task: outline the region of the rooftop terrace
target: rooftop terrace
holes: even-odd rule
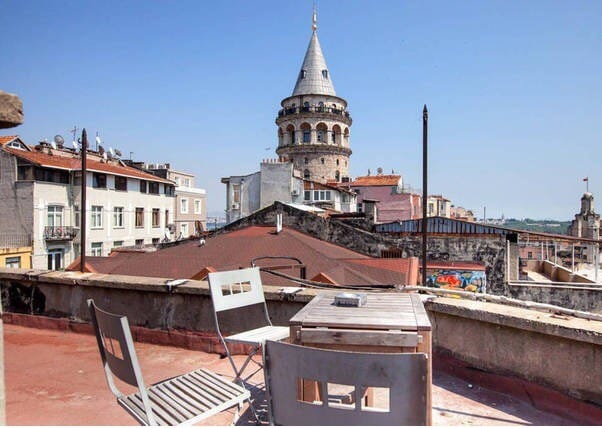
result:
[[[4,330],[7,424],[12,425],[137,425],[136,421],[116,403],[106,384],[94,335],[5,324]],[[433,382],[433,425],[573,425],[579,422],[539,410],[514,396],[493,391],[475,382],[471,384],[442,370],[435,368]],[[136,343],[136,348],[146,382],[149,384],[168,377],[203,367],[229,378],[232,373],[227,359],[220,359],[219,355],[169,346],[162,346],[145,343]],[[224,412],[203,422],[202,425],[230,425],[233,414],[229,412]],[[252,392],[259,401],[263,398],[259,389],[263,387],[263,377],[260,372],[251,380],[257,388]],[[249,412],[245,410],[238,425],[254,424]]]

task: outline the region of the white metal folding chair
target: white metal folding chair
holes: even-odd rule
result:
[[[235,381],[243,384],[258,371],[262,368],[263,364],[252,358],[259,351],[266,340],[280,340],[289,337],[289,327],[273,326],[269,317],[261,280],[259,267],[222,272],[208,273],[209,281],[214,309],[214,314],[217,333],[235,373]],[[262,304],[266,325],[261,327],[224,337],[220,330],[218,313],[250,306]],[[236,365],[228,345],[234,343],[250,345],[252,349],[240,368]],[[243,373],[250,362],[256,363],[260,367],[244,379]]]
[[[284,425],[427,425],[427,355],[423,353],[365,353],[328,350],[271,341],[267,341],[263,348],[265,364],[264,369],[270,420],[271,424]],[[376,401],[367,403],[365,395],[368,389],[379,390],[380,398],[385,405],[379,408]],[[318,392],[309,399],[303,396],[303,381],[311,382]],[[340,387],[347,387],[349,399],[340,399]]]
[[[98,308],[90,298],[88,304],[108,385],[111,391],[117,398],[118,403],[144,425],[190,425],[234,406],[238,406],[234,417],[236,421],[240,409],[245,400],[250,400],[250,393],[243,387],[233,383],[205,369],[201,369],[162,381],[149,387],[145,386],[133,343],[128,321],[126,317],[109,313]],[[125,395],[116,387],[113,376],[130,385],[139,388],[136,393]]]

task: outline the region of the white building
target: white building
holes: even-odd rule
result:
[[[32,267],[38,269],[62,269],[74,261],[80,254],[81,155],[72,149],[51,147],[47,142],[31,147],[17,138],[0,146],[0,196],[2,200],[0,232],[31,233],[33,242]],[[172,220],[174,213],[175,187],[173,182],[127,166],[119,159],[103,158],[99,153],[88,150],[86,199],[87,225],[86,254],[93,256],[107,256],[114,247],[129,246],[141,246],[159,243],[166,235],[166,227]]]

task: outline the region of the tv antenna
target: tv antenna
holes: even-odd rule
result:
[[[99,134],[97,130],[95,139],[96,147],[96,151],[99,151],[99,147],[102,142],[99,136]],[[104,148],[103,151],[104,153]]]
[[[73,126],[75,127],[71,130],[69,132],[73,134],[72,143],[73,146],[76,151],[79,150],[80,145],[79,147],[77,136],[76,137],[78,129],[77,126]]]

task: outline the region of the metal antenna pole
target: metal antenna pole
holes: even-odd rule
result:
[[[427,183],[428,179],[428,155],[427,151],[428,141],[428,111],[425,103],[423,111],[423,179],[422,210],[422,284],[425,288],[427,285],[427,219],[428,191]]]
[[[85,273],[86,255],[86,207],[87,167],[86,163],[87,159],[87,148],[88,144],[87,139],[87,135],[85,127],[82,132],[81,145],[82,143],[81,152],[82,163],[81,184],[81,204],[80,213],[81,219],[80,224],[81,228],[80,257],[80,271]]]

